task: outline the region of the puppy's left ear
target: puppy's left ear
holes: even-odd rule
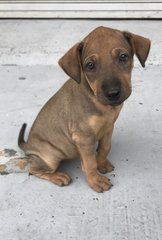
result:
[[[133,50],[133,51],[136,55],[140,62],[143,68],[144,66],[145,68],[145,62],[148,56],[150,50],[151,42],[148,38],[145,38],[141,36],[133,34],[134,33],[124,32],[124,35],[126,39],[127,39]]]
[[[58,62],[59,64],[65,72],[68,75],[74,80],[79,83],[80,83],[81,79],[81,68],[82,70],[81,61],[81,55],[83,46],[83,42],[78,42],[80,43],[75,44]]]

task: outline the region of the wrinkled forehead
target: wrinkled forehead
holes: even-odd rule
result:
[[[83,40],[84,42],[84,46],[82,55],[84,59],[85,58],[90,55],[97,53],[98,54],[102,54],[103,52],[103,55],[110,53],[114,48],[124,48],[128,51],[131,51],[131,48],[128,42],[125,38],[123,33],[121,31],[109,28],[103,27],[99,27],[93,31]]]

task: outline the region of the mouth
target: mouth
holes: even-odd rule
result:
[[[99,101],[105,105],[117,106],[122,104],[130,95],[130,94],[127,96],[123,96],[119,95],[121,96],[116,96],[115,98],[111,98],[104,95],[106,94],[99,93],[95,95],[98,99]]]
[[[108,101],[110,102],[108,104],[112,106],[117,106],[123,103],[125,100],[116,100],[112,101]]]

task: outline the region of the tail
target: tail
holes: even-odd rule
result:
[[[25,146],[26,142],[24,140],[24,136],[27,125],[28,124],[24,123],[21,128],[21,129],[19,133],[18,140],[18,146],[23,150]]]

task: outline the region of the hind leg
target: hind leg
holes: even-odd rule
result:
[[[38,157],[34,155],[31,155],[31,156],[23,158],[15,158],[11,159],[5,164],[0,164],[0,174],[5,175],[3,174],[17,173],[28,172],[33,175],[43,179],[47,180],[60,186],[68,185],[71,181],[71,178],[66,174],[65,173],[56,171],[60,163],[60,161],[48,161],[48,159],[44,160],[44,161]]]
[[[60,186],[64,186],[69,184],[71,181],[71,177],[66,174],[62,172],[56,171],[60,163],[60,161],[54,161],[54,159],[51,163],[51,160],[49,165],[49,161],[47,166],[47,162],[45,162],[40,159],[36,157],[32,157],[30,160],[30,166],[29,173],[33,175],[42,179],[48,180],[49,181]]]
[[[31,174],[40,178],[43,179],[47,180],[59,186],[64,186],[68,185],[71,181],[71,178],[66,174],[62,172],[55,172],[49,171],[49,172],[42,170],[33,170],[35,171],[30,171]]]

